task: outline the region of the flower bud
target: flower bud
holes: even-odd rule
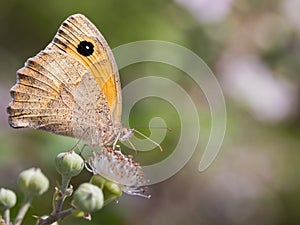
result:
[[[74,193],[73,198],[72,204],[75,208],[84,212],[91,213],[101,209],[103,207],[104,199],[102,191],[100,188],[92,184],[88,183],[82,183]]]
[[[18,180],[18,185],[22,192],[26,195],[30,196],[34,196],[41,195],[47,191],[49,187],[49,181],[47,177],[43,174],[39,168],[31,168],[20,173]]]
[[[99,175],[95,175],[90,179],[90,183],[95,185],[102,189],[103,189],[104,186],[106,182],[106,179]]]
[[[0,188],[0,210],[10,209],[11,208],[16,204],[16,194],[12,191],[8,189]]]
[[[107,192],[110,192],[108,193],[116,197],[120,197],[122,194],[122,189],[119,184],[115,183],[116,182],[107,181],[105,185]]]
[[[90,183],[91,183],[99,187],[103,190],[105,197],[105,199],[113,197],[116,198],[121,196],[122,194],[122,189],[120,185],[114,182],[107,179],[106,179],[100,175],[95,175],[91,178]]]
[[[62,176],[70,177],[69,178],[77,175],[81,172],[84,166],[84,162],[82,158],[76,153],[73,151],[69,152],[59,153],[55,159],[55,163],[56,169]]]

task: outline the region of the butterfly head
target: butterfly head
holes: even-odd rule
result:
[[[121,141],[125,141],[127,140],[133,135],[134,129],[130,128],[122,128],[118,131],[119,133],[119,140]]]

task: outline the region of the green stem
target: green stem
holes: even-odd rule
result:
[[[59,189],[58,193],[54,194],[54,205],[55,205],[52,213],[51,214],[51,215],[44,219],[39,219],[36,224],[39,225],[46,225],[54,223],[56,221],[61,220],[72,213],[73,209],[72,208],[62,211],[62,207],[65,199],[68,195],[68,189],[71,178],[66,176],[62,176],[62,183],[60,188]],[[56,199],[55,195],[58,195],[57,201]]]
[[[5,225],[10,225],[10,209],[5,209],[4,214]]]
[[[22,223],[23,219],[29,208],[32,200],[32,197],[27,197],[29,196],[25,197],[22,204],[20,209],[19,210],[14,222],[14,225],[20,225]]]
[[[59,213],[61,211],[63,204],[64,201],[67,196],[67,192],[66,194],[71,178],[66,176],[62,176],[62,182],[60,190],[61,191],[61,195],[57,201],[56,207],[55,209],[55,213]]]
[[[61,191],[63,195],[66,195],[66,191],[69,185],[71,178],[68,176],[64,176],[63,174],[62,178]]]

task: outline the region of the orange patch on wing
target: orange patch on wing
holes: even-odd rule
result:
[[[116,90],[115,81],[113,76],[110,76],[108,80],[102,85],[101,90],[104,94],[105,95],[110,108],[111,110],[113,105],[116,99],[116,94],[117,94]]]

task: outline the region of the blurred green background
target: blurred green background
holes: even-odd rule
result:
[[[15,71],[22,66],[27,58],[36,54],[51,41],[62,21],[72,14],[80,12],[90,18],[103,34],[112,48],[133,41],[153,39],[173,42],[190,49],[200,56],[213,71],[222,86],[226,100],[228,115],[228,122],[225,140],[220,153],[210,168],[201,174],[196,170],[209,133],[210,125],[209,109],[204,97],[187,76],[179,76],[182,72],[152,63],[131,66],[120,71],[123,86],[138,77],[151,74],[173,74],[177,81],[195,101],[200,112],[201,132],[198,150],[188,164],[178,173],[168,180],[150,187],[152,198],[148,200],[139,197],[123,196],[118,204],[113,203],[94,215],[91,223],[80,219],[67,219],[61,224],[103,224],[126,225],[143,224],[147,225],[186,224],[204,224],[208,225],[229,224],[253,225],[300,224],[299,208],[300,204],[300,106],[299,90],[300,84],[300,2],[296,0],[271,0],[253,1],[181,0],[123,1],[119,0],[77,1],[66,0],[22,1],[8,1],[0,0],[0,150],[0,186],[15,189],[17,176],[19,172],[30,167],[40,167],[50,179],[52,191],[35,200],[29,214],[42,215],[51,211],[51,195],[56,182],[60,179],[54,168],[53,160],[58,152],[69,150],[76,143],[73,139],[28,129],[15,130],[9,127],[7,120],[6,107],[10,101],[9,90],[16,81]],[[150,117],[162,115],[173,130],[162,144],[165,152],[151,155],[146,159],[137,153],[138,161],[160,160],[168,155],[177,142],[180,126],[178,115],[168,104],[156,99],[144,101],[132,110],[132,126],[147,126]],[[73,186],[89,179],[89,173],[84,173],[74,179]],[[28,216],[24,224],[34,224],[34,220]]]

